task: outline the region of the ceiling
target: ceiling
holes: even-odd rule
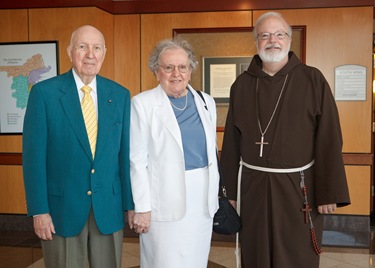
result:
[[[133,14],[156,13],[183,12],[218,11],[256,10],[263,9],[286,9],[334,7],[367,6],[374,6],[374,0],[302,0],[281,0],[277,1],[271,0],[193,0],[186,1],[172,0],[52,0],[16,0],[4,1],[0,1],[0,9],[46,8],[69,7],[81,7],[94,6],[113,14]]]

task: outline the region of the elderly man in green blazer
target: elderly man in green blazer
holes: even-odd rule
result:
[[[97,75],[105,58],[106,49],[104,38],[101,32],[92,26],[86,25],[74,31],[67,51],[73,66],[68,72],[34,85],[30,93],[24,124],[23,137],[23,167],[28,213],[33,219],[35,232],[41,240],[46,267],[86,267],[88,259],[91,267],[121,268],[121,260],[124,218],[124,213],[128,213],[130,224],[132,220],[134,206],[131,193],[129,163],[129,140],[130,96],[129,91],[115,82]],[[86,109],[91,111],[90,120],[86,116]],[[90,108],[83,108],[87,99]],[[81,88],[90,87],[86,94]]]

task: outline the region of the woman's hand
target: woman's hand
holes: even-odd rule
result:
[[[140,234],[143,233],[147,233],[149,229],[150,226],[151,212],[150,210],[149,212],[135,213],[134,218],[134,228],[135,232]]]

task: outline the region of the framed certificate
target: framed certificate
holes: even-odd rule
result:
[[[233,83],[237,77],[247,69],[251,61],[252,57],[203,57],[203,73],[204,91],[209,94],[214,98],[216,103],[228,103],[229,101],[230,88]]]

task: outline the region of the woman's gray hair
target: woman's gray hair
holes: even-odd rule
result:
[[[281,19],[285,24],[288,30],[287,31],[288,36],[291,37],[292,37],[292,29],[285,19],[280,13],[276,12],[267,12],[259,17],[256,22],[254,28],[253,33],[255,40],[256,40],[258,36],[258,32],[257,32],[259,24],[261,24],[263,21],[264,20],[270,17],[275,17]]]
[[[198,63],[194,54],[193,48],[189,42],[179,37],[175,37],[177,38],[170,39],[166,39],[159,42],[153,49],[150,55],[148,63],[150,71],[151,70],[154,74],[158,67],[159,61],[161,54],[165,51],[169,49],[173,49],[180,48],[184,50],[188,54],[189,64],[191,69],[194,70],[197,68]]]

